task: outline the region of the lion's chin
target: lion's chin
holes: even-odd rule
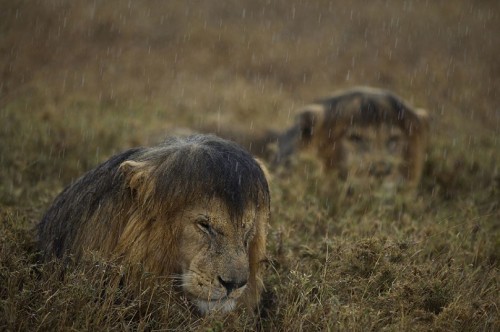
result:
[[[202,315],[206,315],[206,314],[218,312],[219,313],[226,313],[232,311],[236,306],[236,300],[228,298],[224,299],[209,301],[198,299],[193,300],[197,308]]]

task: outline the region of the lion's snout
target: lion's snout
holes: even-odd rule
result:
[[[222,287],[224,287],[227,292],[227,297],[233,292],[241,289],[245,287],[248,282],[250,272],[248,258],[246,253],[241,247],[237,247],[232,249],[233,253],[227,260],[223,261],[221,268],[218,275],[217,280]],[[236,292],[237,294],[242,293],[240,292]]]
[[[369,174],[377,178],[381,178],[389,176],[392,172],[392,165],[388,162],[387,162],[383,160],[381,161],[377,161],[370,164],[369,169]]]
[[[229,296],[233,290],[237,290],[247,285],[248,279],[246,278],[243,279],[239,278],[231,278],[225,279],[220,276],[218,276],[218,280],[221,285],[225,288],[227,292],[227,296]]]

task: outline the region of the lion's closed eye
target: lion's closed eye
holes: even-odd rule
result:
[[[208,235],[213,236],[217,235],[216,234],[215,230],[213,228],[210,223],[210,219],[208,216],[204,215],[199,215],[196,219],[195,221],[197,226],[200,230]]]
[[[386,147],[391,151],[395,150],[402,141],[402,139],[401,135],[391,135],[387,140]]]
[[[364,140],[363,136],[357,133],[352,133],[348,135],[348,140],[353,143],[358,144],[360,144],[364,142]]]
[[[353,149],[359,153],[363,153],[369,150],[370,148],[370,141],[371,143],[370,137],[367,136],[357,131],[352,131],[346,135],[347,142],[349,143],[352,148]]]

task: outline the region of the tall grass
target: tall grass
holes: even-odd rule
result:
[[[450,330],[499,331],[500,200],[498,91],[500,78],[497,38],[499,5],[492,1],[467,2],[333,1],[164,1],[121,2],[51,1],[37,2],[14,0],[0,2],[0,330],[287,330]],[[126,267],[95,258],[74,269],[58,262],[40,263],[37,257],[33,228],[58,192],[79,175],[124,148],[156,142],[173,129],[211,125],[236,128],[251,133],[267,128],[282,129],[290,124],[298,107],[339,88],[362,84],[389,88],[432,114],[432,135],[423,180],[414,199],[375,200],[370,194],[344,198],[340,182],[325,178],[314,158],[304,155],[293,161],[289,169],[279,169],[272,173],[272,218],[268,241],[269,260],[266,276],[266,291],[260,315],[237,313],[222,317],[198,317],[181,295],[171,290],[166,282],[153,287],[134,289],[114,283]]]

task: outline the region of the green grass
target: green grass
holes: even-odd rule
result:
[[[416,2],[384,1],[294,1],[185,2],[181,1],[105,2],[66,1],[34,2],[15,0],[0,3],[0,330],[256,330],[432,330],[499,331],[500,190],[499,155],[500,123],[497,100],[500,76],[496,35],[500,28],[499,5],[494,1]],[[288,127],[299,107],[314,99],[352,85],[371,85],[391,89],[417,106],[427,108],[432,116],[431,139],[423,180],[415,198],[373,199],[367,196],[343,198],[340,182],[324,178],[315,159],[304,154],[288,170],[278,169],[271,175],[272,215],[268,243],[269,261],[262,318],[247,314],[200,318],[192,313],[184,299],[164,285],[143,289],[117,285],[116,280],[127,268],[97,259],[83,263],[78,269],[62,266],[60,262],[40,263],[37,258],[33,228],[56,195],[77,176],[125,148],[158,141],[172,129],[211,126],[233,127],[250,132]]]

